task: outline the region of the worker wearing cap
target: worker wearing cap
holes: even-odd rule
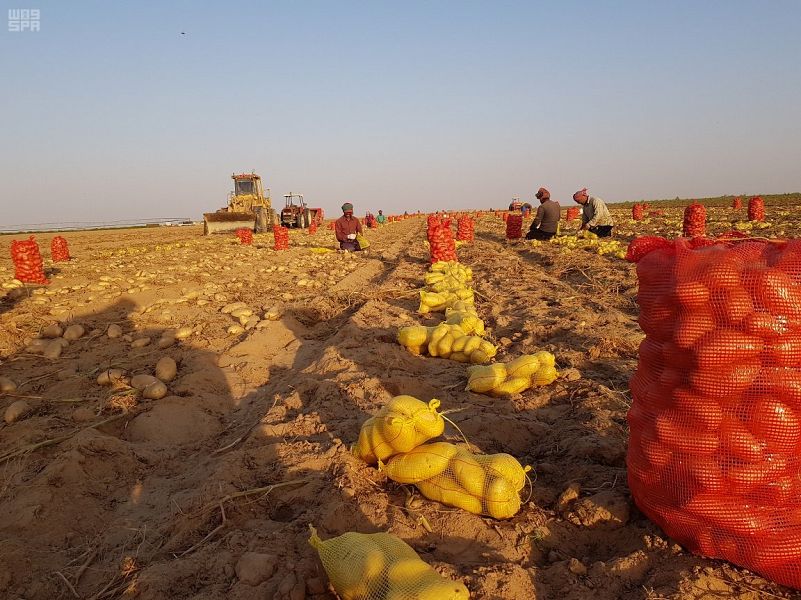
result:
[[[534,220],[525,239],[544,240],[549,240],[557,233],[560,217],[560,205],[555,201],[551,200],[549,191],[546,188],[540,187],[536,194],[536,198],[540,201],[540,205],[537,210]]]
[[[386,216],[384,215],[382,210],[379,210],[376,219],[379,224],[384,224],[386,221]]]
[[[335,221],[335,230],[336,238],[340,244],[340,249],[347,251],[356,251],[360,250],[359,245],[356,239],[357,235],[362,233],[362,227],[358,219],[353,216],[353,205],[350,203],[344,203],[341,208],[344,215]]]
[[[573,200],[582,206],[582,224],[579,230],[588,230],[600,237],[611,237],[614,224],[610,213],[604,201],[600,198],[589,196],[586,187],[573,194]]]

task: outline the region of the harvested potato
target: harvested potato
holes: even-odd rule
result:
[[[136,338],[132,343],[131,341],[131,348],[141,348],[146,346],[151,343],[151,338],[149,337]]]
[[[163,382],[156,380],[155,382],[150,384],[142,390],[142,395],[144,398],[157,400],[163,398],[167,393],[167,387]]]
[[[44,328],[41,333],[41,338],[56,338],[60,337],[64,332],[63,328],[57,323],[52,323]]]
[[[14,393],[17,389],[17,385],[12,379],[2,376],[4,377],[0,377],[0,393]]]
[[[174,332],[173,337],[178,340],[183,340],[189,338],[193,332],[193,328],[186,326],[184,326],[179,328]]]
[[[107,329],[106,334],[110,339],[114,339],[119,338],[122,334],[122,330],[120,326],[116,324],[110,324]]]
[[[242,333],[246,330],[240,325],[232,325],[228,327],[227,332],[228,333],[232,335],[237,335]]]
[[[165,334],[159,339],[158,344],[158,348],[163,349],[173,346],[176,342],[176,338],[171,334]]]
[[[57,340],[53,340],[47,345],[42,353],[45,358],[53,360],[59,358],[62,352],[63,348],[62,344]]]
[[[31,408],[29,404],[23,400],[19,400],[14,402],[6,408],[4,415],[4,419],[7,424],[13,423],[19,420],[25,416],[30,412]]]
[[[150,385],[159,381],[157,378],[151,375],[143,374],[133,376],[130,383],[131,387],[132,387],[138,390],[143,390]]]
[[[162,357],[157,363],[155,369],[155,376],[163,382],[168,382],[173,380],[177,373],[177,363],[170,357]]]
[[[98,375],[96,380],[99,385],[112,385],[121,382],[125,376],[125,370],[114,368],[103,371]]]
[[[67,327],[63,334],[63,339],[70,341],[74,341],[80,338],[85,334],[85,330],[83,326],[78,324],[74,324]]]

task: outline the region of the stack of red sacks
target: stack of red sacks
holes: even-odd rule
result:
[[[801,588],[801,390],[801,241],[724,240],[640,238],[632,258],[638,262],[640,324],[646,336],[639,349],[639,364],[630,384],[632,403],[628,416],[630,431],[627,462],[630,491],[639,509],[682,546],[705,557],[727,559],[788,587]]]
[[[71,257],[70,256],[67,240],[61,236],[56,236],[51,241],[51,257],[53,262],[62,262],[69,261]]]
[[[15,278],[23,283],[50,284],[46,278],[43,269],[43,260],[38,245],[35,240],[34,236],[30,236],[28,240],[22,241],[13,240],[11,243],[11,253],[12,259],[15,269]]]
[[[240,244],[245,245],[252,245],[253,239],[253,231],[248,228],[240,228],[235,231],[237,237],[239,238]]]
[[[523,217],[519,214],[508,214],[506,221],[506,239],[520,239],[522,236],[522,229]]]
[[[644,217],[644,209],[642,204],[637,203],[633,205],[632,210],[632,219],[636,221],[641,221]]]
[[[684,212],[683,229],[683,235],[687,237],[693,237],[704,236],[706,232],[706,210],[704,205],[694,202],[685,208]]]
[[[571,207],[567,209],[565,219],[568,223],[572,221],[579,217],[580,210],[579,207]]]
[[[748,217],[749,221],[758,221],[760,222],[765,220],[765,212],[764,201],[760,196],[750,198],[748,206]]]
[[[466,215],[458,219],[457,224],[457,230],[456,239],[462,241],[472,241],[474,238],[474,221],[470,216]]]
[[[273,225],[274,243],[274,250],[287,250],[289,247],[289,230],[283,226],[277,225]]]

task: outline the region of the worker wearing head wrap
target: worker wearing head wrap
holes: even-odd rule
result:
[[[362,227],[358,219],[353,216],[353,205],[350,203],[344,203],[341,208],[344,215],[335,221],[335,230],[336,238],[340,244],[340,249],[347,251],[356,251],[361,250],[357,241],[357,234],[362,234]]]
[[[376,219],[379,224],[384,224],[386,221],[386,216],[384,215],[382,210],[379,210]]]
[[[610,213],[604,201],[597,197],[589,196],[586,187],[574,193],[573,200],[582,206],[582,224],[579,230],[587,230],[601,237],[607,237],[611,236],[614,223]]]
[[[545,240],[549,240],[557,233],[560,217],[560,205],[555,201],[551,200],[549,191],[545,188],[541,187],[537,192],[536,197],[540,202],[534,220],[525,239]]]

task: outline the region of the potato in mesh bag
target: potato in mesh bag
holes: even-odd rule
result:
[[[395,455],[385,464],[379,462],[379,469],[385,473],[387,477],[399,483],[411,484],[431,478],[443,472],[449,465],[450,461],[458,452],[458,448],[453,444],[446,442],[436,442],[421,445],[408,452]]]
[[[499,519],[512,518],[521,508],[520,492],[525,485],[527,469],[509,454],[477,455],[463,449],[458,449],[449,460],[445,469],[433,476],[422,481],[413,482],[424,496],[430,499],[477,514],[487,515]]]
[[[323,541],[312,526],[311,530],[310,545],[315,548],[332,585],[343,600],[464,600],[469,598],[469,592],[463,583],[446,579],[421,559],[410,546],[395,536],[385,533],[366,534],[351,532]]]
[[[440,401],[434,398],[427,404],[416,398],[405,394],[394,398],[377,413],[362,425],[357,443],[352,454],[370,464],[375,464],[401,452],[408,452],[421,444],[442,434],[444,430],[444,419],[437,410],[440,406]]]

